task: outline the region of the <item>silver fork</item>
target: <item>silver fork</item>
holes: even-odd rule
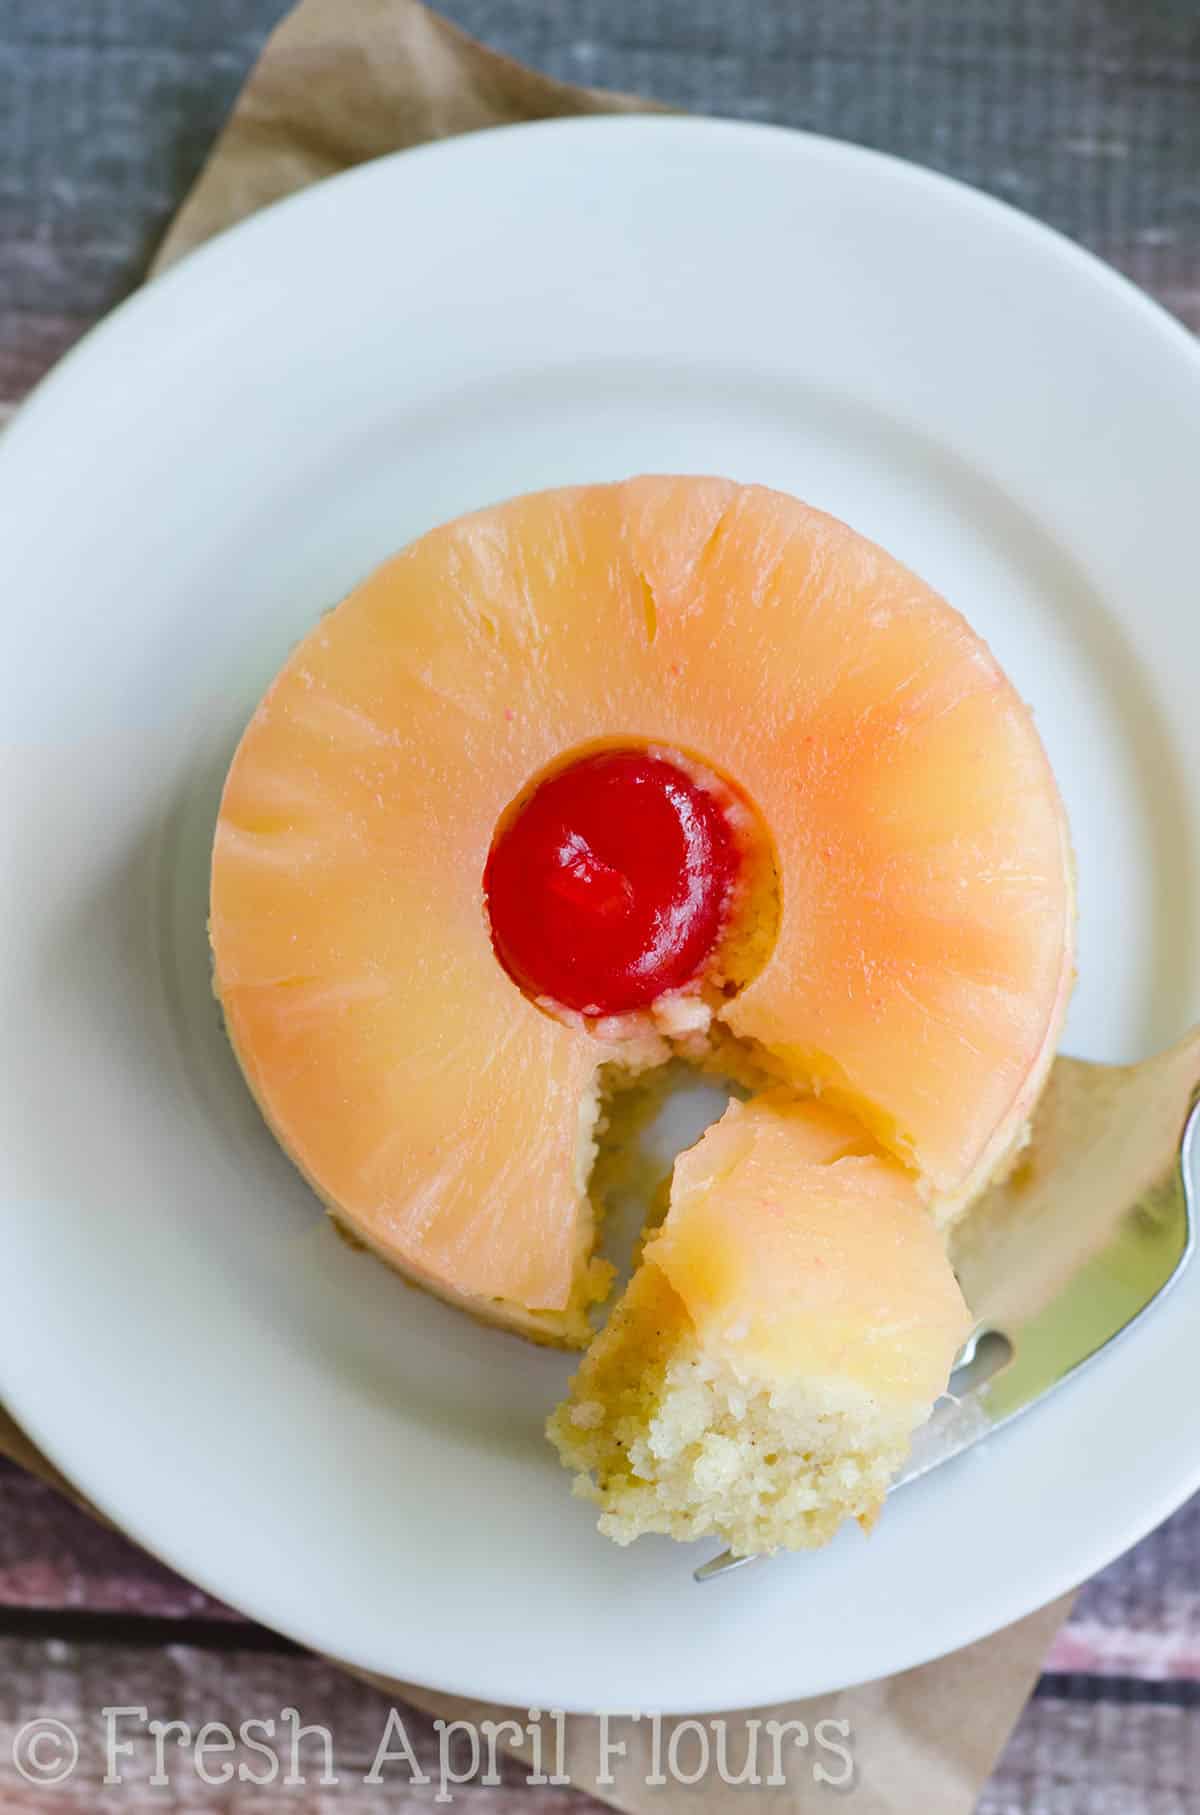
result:
[[[1193,1164],[1200,1150],[1200,1103],[1191,1091],[1191,1105],[1166,1171],[1144,1181],[1105,1238],[1067,1278],[1059,1290],[1025,1316],[982,1319],[960,1353],[946,1393],[916,1436],[907,1462],[893,1483],[893,1491],[933,1470],[1026,1412],[1136,1327],[1179,1278],[1192,1255],[1196,1239]],[[735,1555],[727,1550],[695,1569],[695,1581],[706,1582],[767,1557]],[[1065,1061],[1079,1073],[1117,1075],[1117,1069]],[[1136,1083],[1146,1067],[1121,1068],[1122,1076]],[[1077,1076],[1072,1087],[1076,1095],[1091,1079]],[[1027,1219],[1027,1229],[1039,1226],[1035,1217]],[[1061,1150],[1051,1155],[1061,1163]]]

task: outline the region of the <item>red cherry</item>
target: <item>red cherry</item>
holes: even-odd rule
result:
[[[494,946],[504,968],[527,993],[590,1015],[607,1015],[642,1007],[696,977],[719,937],[739,858],[728,819],[716,794],[671,760],[640,750],[604,750],[573,762],[541,782],[501,831],[490,853],[484,878]]]

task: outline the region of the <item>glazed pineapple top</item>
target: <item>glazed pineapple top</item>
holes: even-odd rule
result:
[[[849,1112],[910,1173],[925,1201],[947,1202],[985,1178],[1026,1120],[1051,1058],[1071,979],[1073,904],[1064,822],[1055,784],[1028,711],[965,620],[904,567],[842,524],[788,496],[719,479],[650,477],[526,496],[436,529],[379,569],[296,647],[247,728],[228,775],[214,846],[211,928],[217,983],[235,1050],[270,1123],[317,1189],[362,1236],[421,1280],[507,1316],[535,1310],[549,1331],[577,1303],[592,1232],[586,1189],[599,1067],[622,1052],[610,1022],[552,1010],[635,1007],[703,973],[727,895],[729,848],[690,762],[730,782],[768,836],[779,889],[773,936],[735,992],[711,1004],[716,1031]],[[585,766],[603,748],[624,750],[624,767]],[[599,805],[608,787],[625,802],[611,825]]]

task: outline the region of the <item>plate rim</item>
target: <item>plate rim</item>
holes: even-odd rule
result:
[[[665,114],[649,112],[541,118],[464,131],[399,149],[325,176],[265,205],[186,250],[160,273],[150,273],[87,329],[16,404],[0,435],[0,449],[7,449],[29,415],[69,379],[77,361],[87,357],[118,321],[130,320],[154,296],[212,258],[226,256],[230,245],[299,208],[318,191],[344,190],[376,180],[379,169],[451,157],[480,142],[530,137],[695,134],[803,144],[808,155],[879,167],[919,188],[942,192],[944,199],[976,212],[993,213],[997,220],[1067,263],[1084,268],[1118,301],[1200,367],[1200,340],[1160,301],[1084,244],[1000,196],[953,175],[871,146],[773,122],[749,121],[722,115]]]

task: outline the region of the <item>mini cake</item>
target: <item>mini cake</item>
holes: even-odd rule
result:
[[[846,1514],[870,1521],[911,1431],[941,1390],[966,1321],[938,1234],[1018,1146],[1052,1058],[1072,975],[1073,897],[1064,815],[1029,713],[964,619],[884,551],[792,497],[721,480],[655,477],[530,495],[435,530],[378,570],[298,645],[249,724],[228,775],[215,837],[210,922],[216,985],[235,1052],[270,1126],[338,1220],[407,1276],[475,1314],[540,1340],[585,1348],[612,1272],[596,1255],[597,1213],[588,1188],[608,1095],[680,1053],[757,1091],[679,1161],[668,1218],[551,1428],[565,1462],[585,1478],[611,1534],[716,1532],[743,1549],[821,1541]]]

